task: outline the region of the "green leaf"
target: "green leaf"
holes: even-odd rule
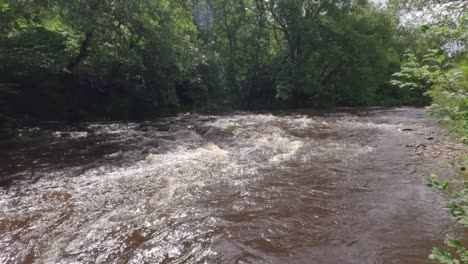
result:
[[[443,63],[441,62],[445,61],[446,57],[445,55],[440,55],[438,59],[439,63]]]
[[[431,188],[434,187],[433,181],[429,178],[425,177],[424,179],[423,177],[423,182],[426,186]]]
[[[468,216],[464,215],[466,216],[463,216],[461,220],[460,219],[459,223],[465,226],[466,227],[468,227]]]
[[[440,263],[449,264],[459,264],[460,262],[449,253],[442,250],[438,248],[434,247],[430,256],[429,254],[429,259],[439,261]]]
[[[425,56],[432,56],[430,55],[434,56],[438,53],[439,53],[440,50],[438,49],[429,49],[428,52],[430,53]]]
[[[445,240],[446,245],[450,246],[448,247],[458,248],[462,247],[462,245],[460,241],[458,240],[450,239],[446,239],[448,240]]]
[[[430,25],[426,24],[425,25],[421,25],[419,28],[420,31],[425,32],[429,30],[431,28]]]

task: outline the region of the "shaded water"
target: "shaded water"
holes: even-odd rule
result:
[[[406,145],[425,142],[428,135],[437,137],[439,132],[424,119],[424,109],[374,109],[315,114],[306,112],[267,114],[240,113],[221,116],[190,115],[139,123],[84,124],[73,127],[53,126],[15,131],[23,136],[21,143],[4,137],[0,144],[0,263],[360,263],[427,263],[427,256],[432,246],[440,244],[451,224],[440,208],[444,200],[421,184],[421,178],[442,165],[417,155]]]

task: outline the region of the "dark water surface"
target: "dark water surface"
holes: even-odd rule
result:
[[[304,112],[266,114],[241,113],[218,116],[189,115],[140,123],[84,124],[72,127],[56,125],[6,132],[0,142],[0,263],[319,263],[426,263],[431,247],[440,244],[452,224],[441,208],[444,202],[440,195],[422,186],[421,177],[442,169],[443,162],[424,158],[413,152],[407,145],[421,144],[433,137],[442,137],[441,132],[430,124],[423,109],[402,108],[398,109],[368,109],[316,114]],[[22,136],[20,141],[11,139],[13,134]]]

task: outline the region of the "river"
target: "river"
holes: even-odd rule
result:
[[[442,159],[428,157],[414,151],[414,146],[427,146],[439,139],[450,140],[425,117],[425,110],[413,108],[371,109],[346,109],[327,112],[300,111],[292,112],[241,112],[215,116],[192,114],[137,123],[86,123],[70,126],[55,124],[4,132],[0,144],[0,263],[316,263],[320,264],[333,263],[426,263],[432,246],[440,244],[453,225],[442,208],[445,198],[422,184],[421,178],[433,172],[451,172]]]

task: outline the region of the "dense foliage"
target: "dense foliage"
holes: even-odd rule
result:
[[[398,88],[389,84],[392,73],[399,70],[400,58],[407,43],[398,37],[397,19],[390,10],[379,8],[364,0],[241,0],[235,1],[213,0],[145,0],[137,1],[115,0],[0,0],[0,107],[2,114],[44,119],[129,118],[143,118],[151,115],[183,110],[209,110],[223,108],[260,108],[303,107],[425,104],[418,91]]]
[[[431,14],[426,20],[415,19],[409,27],[414,32],[418,32],[421,39],[411,46],[403,61],[400,72],[395,73],[392,83],[402,88],[408,88],[421,91],[432,99],[431,113],[456,134],[461,137],[468,137],[468,55],[467,51],[468,35],[468,8],[463,1],[415,1],[410,4],[403,1],[396,1],[395,3],[414,9],[413,13],[421,9],[425,12]]]

